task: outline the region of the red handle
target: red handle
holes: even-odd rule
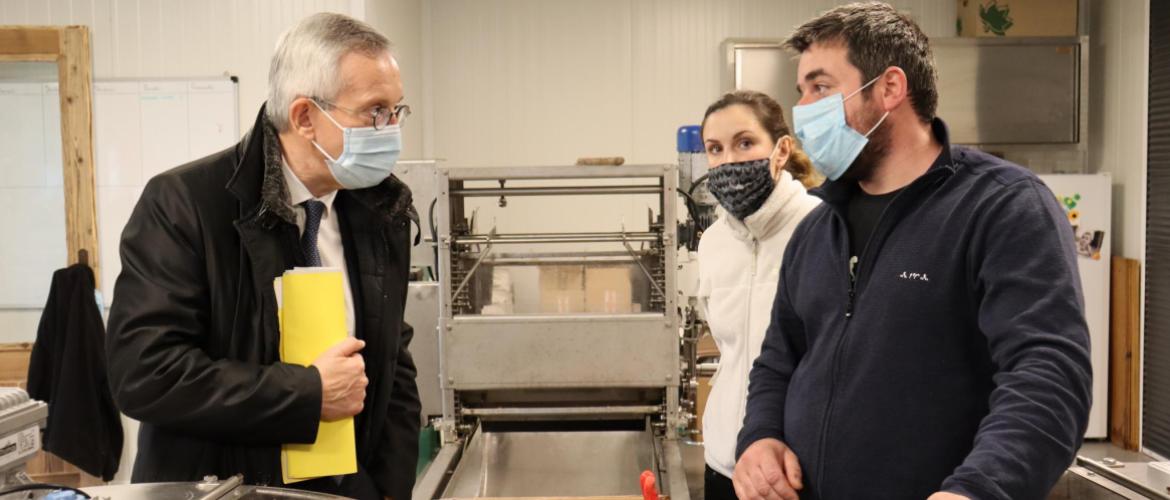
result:
[[[656,486],[656,479],[654,473],[649,470],[645,470],[640,477],[640,481],[643,498],[643,500],[658,500],[659,496]]]

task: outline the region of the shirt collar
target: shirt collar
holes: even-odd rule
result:
[[[286,161],[282,160],[282,169],[285,181],[288,188],[290,205],[295,208],[306,201],[315,199],[324,203],[328,211],[331,211],[333,202],[336,196],[336,190],[330,192],[320,197],[314,197],[308,189],[289,167]]]

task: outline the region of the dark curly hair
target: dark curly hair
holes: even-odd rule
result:
[[[863,83],[878,77],[888,67],[895,66],[902,69],[907,76],[909,97],[916,114],[923,123],[929,123],[935,116],[938,99],[936,70],[928,38],[917,24],[909,17],[900,13],[891,6],[880,2],[863,2],[839,6],[799,26],[784,43],[785,47],[798,53],[805,52],[812,44],[844,44],[847,49],[849,62],[861,71]],[[867,95],[874,87],[869,87],[863,93]]]

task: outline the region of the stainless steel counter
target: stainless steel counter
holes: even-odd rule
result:
[[[653,468],[653,443],[650,433],[637,431],[581,431],[577,432],[480,432],[473,436],[442,497],[612,496],[640,494],[638,478],[642,471]]]

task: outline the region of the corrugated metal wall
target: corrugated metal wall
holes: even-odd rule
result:
[[[1160,21],[1150,23],[1149,57],[1148,168],[1149,174],[1147,244],[1148,265],[1146,273],[1147,295],[1144,352],[1142,442],[1144,448],[1164,457],[1170,457],[1170,381],[1170,25],[1164,22],[1170,15],[1170,0],[1151,0],[1150,19]]]

